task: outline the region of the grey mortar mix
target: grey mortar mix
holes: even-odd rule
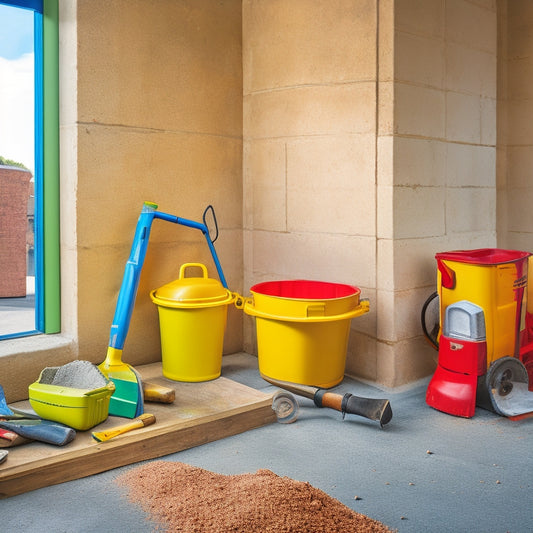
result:
[[[41,383],[59,386],[82,389],[87,389],[91,390],[103,387],[107,384],[107,380],[103,373],[91,362],[82,360],[77,360],[58,367],[50,367],[43,370],[40,381]]]

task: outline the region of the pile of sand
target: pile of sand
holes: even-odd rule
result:
[[[140,505],[162,528],[170,531],[192,533],[256,533],[352,533],[356,532],[391,533],[390,529],[381,523],[355,512],[322,491],[305,482],[296,481],[286,477],[281,477],[268,470],[259,470],[255,474],[223,475],[181,463],[157,461],[142,465],[129,471],[118,478],[116,482],[127,487],[130,501]]]

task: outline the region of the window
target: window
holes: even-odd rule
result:
[[[32,81],[34,97],[34,161],[22,162],[27,166],[33,164],[33,179],[28,189],[34,193],[25,221],[28,237],[24,236],[28,259],[27,277],[34,280],[33,324],[29,324],[22,319],[22,314],[12,305],[17,298],[0,298],[0,339],[22,336],[37,333],[54,333],[60,331],[59,241],[59,148],[58,75],[58,0],[0,0],[0,18],[5,12],[18,17],[19,23],[12,26],[21,31],[27,30],[33,34],[34,77]],[[6,186],[3,191],[0,180],[0,224],[4,220],[1,216],[2,211],[6,212],[9,205]],[[25,172],[7,165],[14,173],[10,183],[25,181],[18,177]],[[0,240],[5,233],[5,221],[0,229]],[[0,143],[0,154],[9,159],[9,154],[3,154],[3,148]],[[0,85],[12,81],[1,77]],[[31,297],[26,294],[25,298],[30,305]],[[1,39],[8,33],[0,31]],[[5,265],[0,276],[5,277]],[[26,42],[28,35],[22,35]],[[32,234],[34,253],[32,254]]]

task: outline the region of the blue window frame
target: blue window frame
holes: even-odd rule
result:
[[[0,339],[16,337],[38,333],[56,333],[60,331],[59,210],[59,119],[58,36],[58,0],[0,0],[0,4],[31,10],[34,14],[34,47],[35,139],[35,266],[35,329],[0,336]]]

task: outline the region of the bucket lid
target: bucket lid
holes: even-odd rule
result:
[[[172,307],[178,307],[182,305],[209,304],[217,305],[223,303],[228,303],[233,297],[231,293],[216,279],[208,278],[206,265],[196,263],[188,263],[181,266],[179,279],[171,282],[151,292],[152,300],[157,304],[166,305]],[[191,267],[198,267],[202,269],[203,273],[203,277],[185,277],[185,269]]]

